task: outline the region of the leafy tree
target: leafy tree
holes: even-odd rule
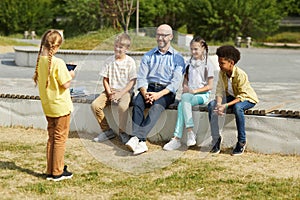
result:
[[[227,41],[233,39],[237,36],[250,36],[254,38],[262,38],[275,31],[278,29],[280,21],[284,16],[276,3],[276,0],[264,0],[266,1],[256,0],[249,1],[241,0],[216,0],[212,1],[208,0],[188,0],[186,3],[186,10],[187,28],[190,33],[198,34],[208,40]]]
[[[139,11],[139,27],[156,27],[163,23],[170,24],[175,31],[185,26],[188,33],[198,34],[208,40],[212,40],[225,41],[234,39],[237,36],[259,38],[263,38],[275,32],[278,28],[281,19],[286,16],[300,16],[300,0],[254,0],[250,1],[242,0],[167,0],[163,1],[157,0],[139,0],[140,4]],[[42,34],[45,30],[51,28],[64,29],[66,36],[73,36],[91,31],[97,30],[103,27],[108,26],[122,27],[125,31],[135,27],[136,21],[135,11],[136,7],[136,0],[40,0],[36,1],[28,0],[0,0],[0,34],[8,35],[15,33],[22,33],[26,30],[30,31],[35,30],[38,35]]]
[[[124,31],[124,32],[128,32],[129,25],[130,23],[130,19],[132,15],[136,10],[136,0],[122,0],[124,1],[116,0],[100,0],[101,9],[104,15],[112,19],[112,23],[114,28],[117,28],[120,23],[122,27]]]
[[[277,0],[277,6],[278,4],[281,8],[282,12],[287,13],[288,16],[295,17],[300,17],[300,1],[298,0]]]
[[[166,23],[172,26],[173,29],[176,30],[182,26],[186,23],[186,19],[184,19],[183,14],[184,13],[188,11],[185,11],[185,4],[186,0],[167,0],[163,1],[159,0],[140,0],[140,26],[143,27],[156,27],[161,24]]]
[[[0,31],[5,35],[16,33],[22,33],[26,30],[30,31],[34,30],[36,31],[41,29],[50,25],[52,21],[52,12],[50,8],[50,2],[47,0],[31,1],[33,0],[21,0],[23,1],[15,0],[1,0],[0,3],[1,10],[0,15]]]
[[[103,26],[103,22],[102,17],[100,10],[100,5],[99,1],[95,0],[52,0],[52,4],[55,17],[52,25],[54,28],[63,29],[66,36],[73,36],[91,31],[97,30]]]

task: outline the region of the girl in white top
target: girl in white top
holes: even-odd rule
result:
[[[181,145],[180,138],[181,140],[182,136],[184,125],[187,130],[187,146],[192,146],[196,144],[196,135],[193,131],[194,125],[192,115],[192,106],[204,104],[208,101],[213,84],[214,71],[213,66],[208,63],[208,47],[204,39],[198,36],[195,36],[190,43],[190,48],[192,56],[187,64],[183,84],[183,91],[180,102],[178,106],[178,110],[177,121],[174,133],[174,137],[168,143],[164,145],[163,150],[173,150],[178,149]]]

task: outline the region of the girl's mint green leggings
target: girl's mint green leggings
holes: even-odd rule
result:
[[[181,138],[182,136],[184,126],[184,124],[186,128],[193,128],[194,124],[192,116],[192,106],[199,105],[203,104],[207,102],[209,98],[210,92],[206,92],[204,93],[193,94],[187,93],[183,93],[181,97],[181,101],[179,103],[178,107],[177,120],[174,135],[176,137]]]

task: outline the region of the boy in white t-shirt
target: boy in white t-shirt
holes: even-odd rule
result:
[[[128,34],[122,33],[116,37],[114,45],[114,55],[108,58],[103,71],[99,74],[103,77],[103,85],[105,90],[92,103],[91,107],[94,114],[102,130],[102,132],[93,140],[96,142],[102,142],[116,137],[116,135],[110,127],[107,121],[103,110],[106,106],[111,105],[113,109],[113,114],[114,118],[118,118],[117,122],[119,122],[119,135],[121,140],[124,144],[130,139],[126,132],[126,128],[128,112],[128,109],[133,91],[133,88],[136,82],[136,64],[133,58],[125,54],[130,46],[131,40]],[[114,113],[114,109],[118,110]],[[118,115],[114,114],[118,113]]]

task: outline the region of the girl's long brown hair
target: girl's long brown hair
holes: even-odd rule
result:
[[[49,83],[51,66],[52,58],[55,48],[56,48],[60,47],[63,41],[63,37],[62,36],[58,30],[52,30],[52,29],[45,32],[42,37],[38,55],[36,65],[35,72],[33,78],[34,81],[37,86],[38,82],[38,68],[40,56],[42,51],[44,50],[48,50],[48,78],[46,84],[46,88],[47,88]]]

